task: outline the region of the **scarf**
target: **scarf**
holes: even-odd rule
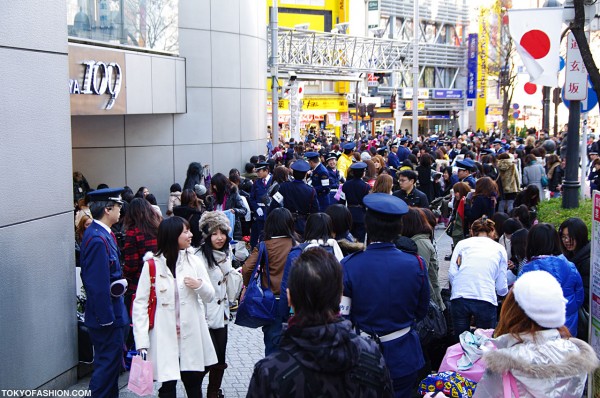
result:
[[[224,263],[228,258],[228,253],[225,252],[220,250],[213,250],[213,256],[218,265],[220,265]]]

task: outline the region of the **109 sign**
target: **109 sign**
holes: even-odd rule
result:
[[[85,66],[84,78],[81,84],[75,79],[70,79],[69,84],[69,90],[70,94],[84,94],[101,95],[108,94],[110,97],[105,107],[106,111],[112,109],[121,89],[122,79],[122,67],[116,62],[107,63],[91,60],[80,63]]]

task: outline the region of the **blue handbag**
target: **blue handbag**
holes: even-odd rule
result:
[[[275,321],[277,310],[277,304],[275,296],[271,290],[267,253],[265,244],[262,241],[259,246],[259,250],[257,260],[244,296],[239,305],[236,315],[235,324],[238,325],[251,328],[256,328],[271,324]],[[267,287],[263,289],[261,281],[261,274],[265,271],[267,278]],[[264,265],[261,263],[264,255]]]

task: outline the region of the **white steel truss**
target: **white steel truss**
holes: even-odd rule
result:
[[[301,30],[278,27],[278,63],[279,71],[284,72],[292,71],[299,73],[325,75],[348,75],[360,73],[385,73],[407,71],[411,64],[412,44],[390,39],[357,37],[341,34]],[[271,60],[271,45],[270,34],[268,34],[268,55]]]

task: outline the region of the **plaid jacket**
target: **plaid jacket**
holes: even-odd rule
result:
[[[144,263],[143,258],[144,254],[150,251],[155,253],[157,249],[157,240],[156,236],[142,233],[137,227],[126,231],[125,240],[125,245],[123,251],[124,256],[123,273],[128,282],[128,293],[135,293],[142,268]]]

